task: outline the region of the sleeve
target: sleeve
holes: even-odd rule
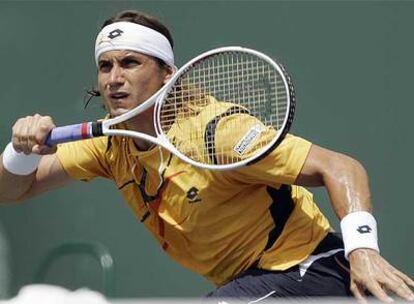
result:
[[[282,184],[286,184],[290,185],[294,183],[300,172],[305,162],[312,144],[308,141],[302,138],[289,134],[288,133],[279,146],[262,159],[249,165],[236,170],[232,173],[234,178],[244,183],[262,183],[274,187],[278,187]]]
[[[106,152],[108,144],[108,137],[99,137],[90,139],[66,143],[58,145],[58,148],[56,154],[65,171],[67,172],[69,176],[75,179],[83,181],[89,181],[98,176],[106,178],[111,178],[112,175],[108,163],[106,156]]]
[[[261,183],[276,187],[282,184],[293,184],[300,172],[305,162],[312,144],[305,139],[289,134],[287,134],[280,144],[276,148],[263,158],[251,164],[232,171],[233,176],[241,182],[250,183]],[[225,116],[221,118],[214,133],[215,136],[214,140],[216,163],[226,163],[230,161],[238,161],[249,158],[273,141],[276,131],[274,128],[266,126],[254,116],[248,114],[238,113],[239,114]]]
[[[302,138],[289,134],[286,135],[286,136],[279,146],[278,146],[264,158],[250,165],[242,167],[234,172],[234,177],[244,183],[263,183],[274,187],[278,187],[282,184],[293,184],[300,173],[303,166],[304,165],[312,144],[308,141]]]

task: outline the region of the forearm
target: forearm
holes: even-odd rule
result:
[[[367,173],[361,164],[357,161],[343,154],[328,150],[313,144],[306,161],[299,175],[296,180],[295,184],[310,187],[324,186],[327,190],[333,208],[339,219],[350,213],[357,211],[366,211],[370,212],[372,209],[370,198],[369,186]]]
[[[347,156],[335,152],[328,160],[328,163],[325,168],[330,168],[322,173],[322,177],[323,183],[328,192],[332,206],[339,219],[341,219],[347,214],[358,211],[372,211],[368,178],[366,171],[359,162]]]
[[[0,203],[3,203],[17,201],[30,189],[35,179],[35,173],[28,175],[15,175],[10,173],[4,168],[3,163],[3,155],[2,153],[0,164]]]
[[[341,229],[344,241],[346,255],[358,248],[369,248],[378,251],[376,222],[374,217],[370,214],[372,207],[370,200],[370,193],[367,173],[361,164],[357,161],[343,154],[334,152],[314,145],[311,149],[301,172],[296,181],[296,184],[307,186],[325,186],[328,192],[332,206],[336,214],[341,221]]]

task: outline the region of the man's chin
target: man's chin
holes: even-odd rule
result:
[[[131,109],[118,108],[116,109],[111,109],[110,113],[112,117],[116,117],[128,112]]]

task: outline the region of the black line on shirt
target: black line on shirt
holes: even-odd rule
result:
[[[218,124],[220,120],[224,117],[229,116],[235,114],[249,114],[249,113],[246,109],[236,106],[229,108],[228,110],[212,119],[206,126],[204,140],[206,149],[207,149],[209,156],[210,159],[213,164],[218,164],[215,151],[215,131]]]
[[[172,158],[173,154],[171,152],[168,160],[167,163],[167,164],[162,176],[164,176],[165,171],[168,166],[169,168]]]
[[[120,190],[129,184],[134,183],[134,182],[133,178],[132,180],[130,180],[125,183],[119,187],[118,186],[118,190]]]
[[[264,249],[265,251],[271,248],[281,234],[287,221],[291,214],[294,208],[294,203],[292,197],[292,190],[291,186],[287,185],[283,185],[278,189],[276,189],[271,187],[267,187],[267,191],[273,200],[269,210],[274,221],[275,227],[269,232],[268,239],[267,243]]]
[[[140,222],[144,222],[148,217],[150,214],[150,213],[148,210],[143,216],[140,221]]]
[[[158,194],[158,193],[160,189],[157,190],[157,194],[154,196],[147,194],[145,188],[147,177],[147,171],[144,167],[143,169],[142,175],[138,186],[138,188],[141,194],[144,203],[149,203],[153,201],[157,198]]]

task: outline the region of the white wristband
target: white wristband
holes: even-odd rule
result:
[[[35,154],[31,154],[27,155],[23,153],[16,151],[13,146],[11,141],[6,147],[3,153],[3,165],[6,170],[11,173],[17,175],[28,175],[32,173],[36,170],[41,159],[42,155]]]
[[[348,259],[349,254],[354,250],[360,248],[367,248],[375,250],[379,252],[378,240],[377,233],[377,224],[375,219],[371,213],[364,211],[359,211],[348,214],[342,219],[340,224],[343,237],[344,246],[345,252],[345,257]]]

